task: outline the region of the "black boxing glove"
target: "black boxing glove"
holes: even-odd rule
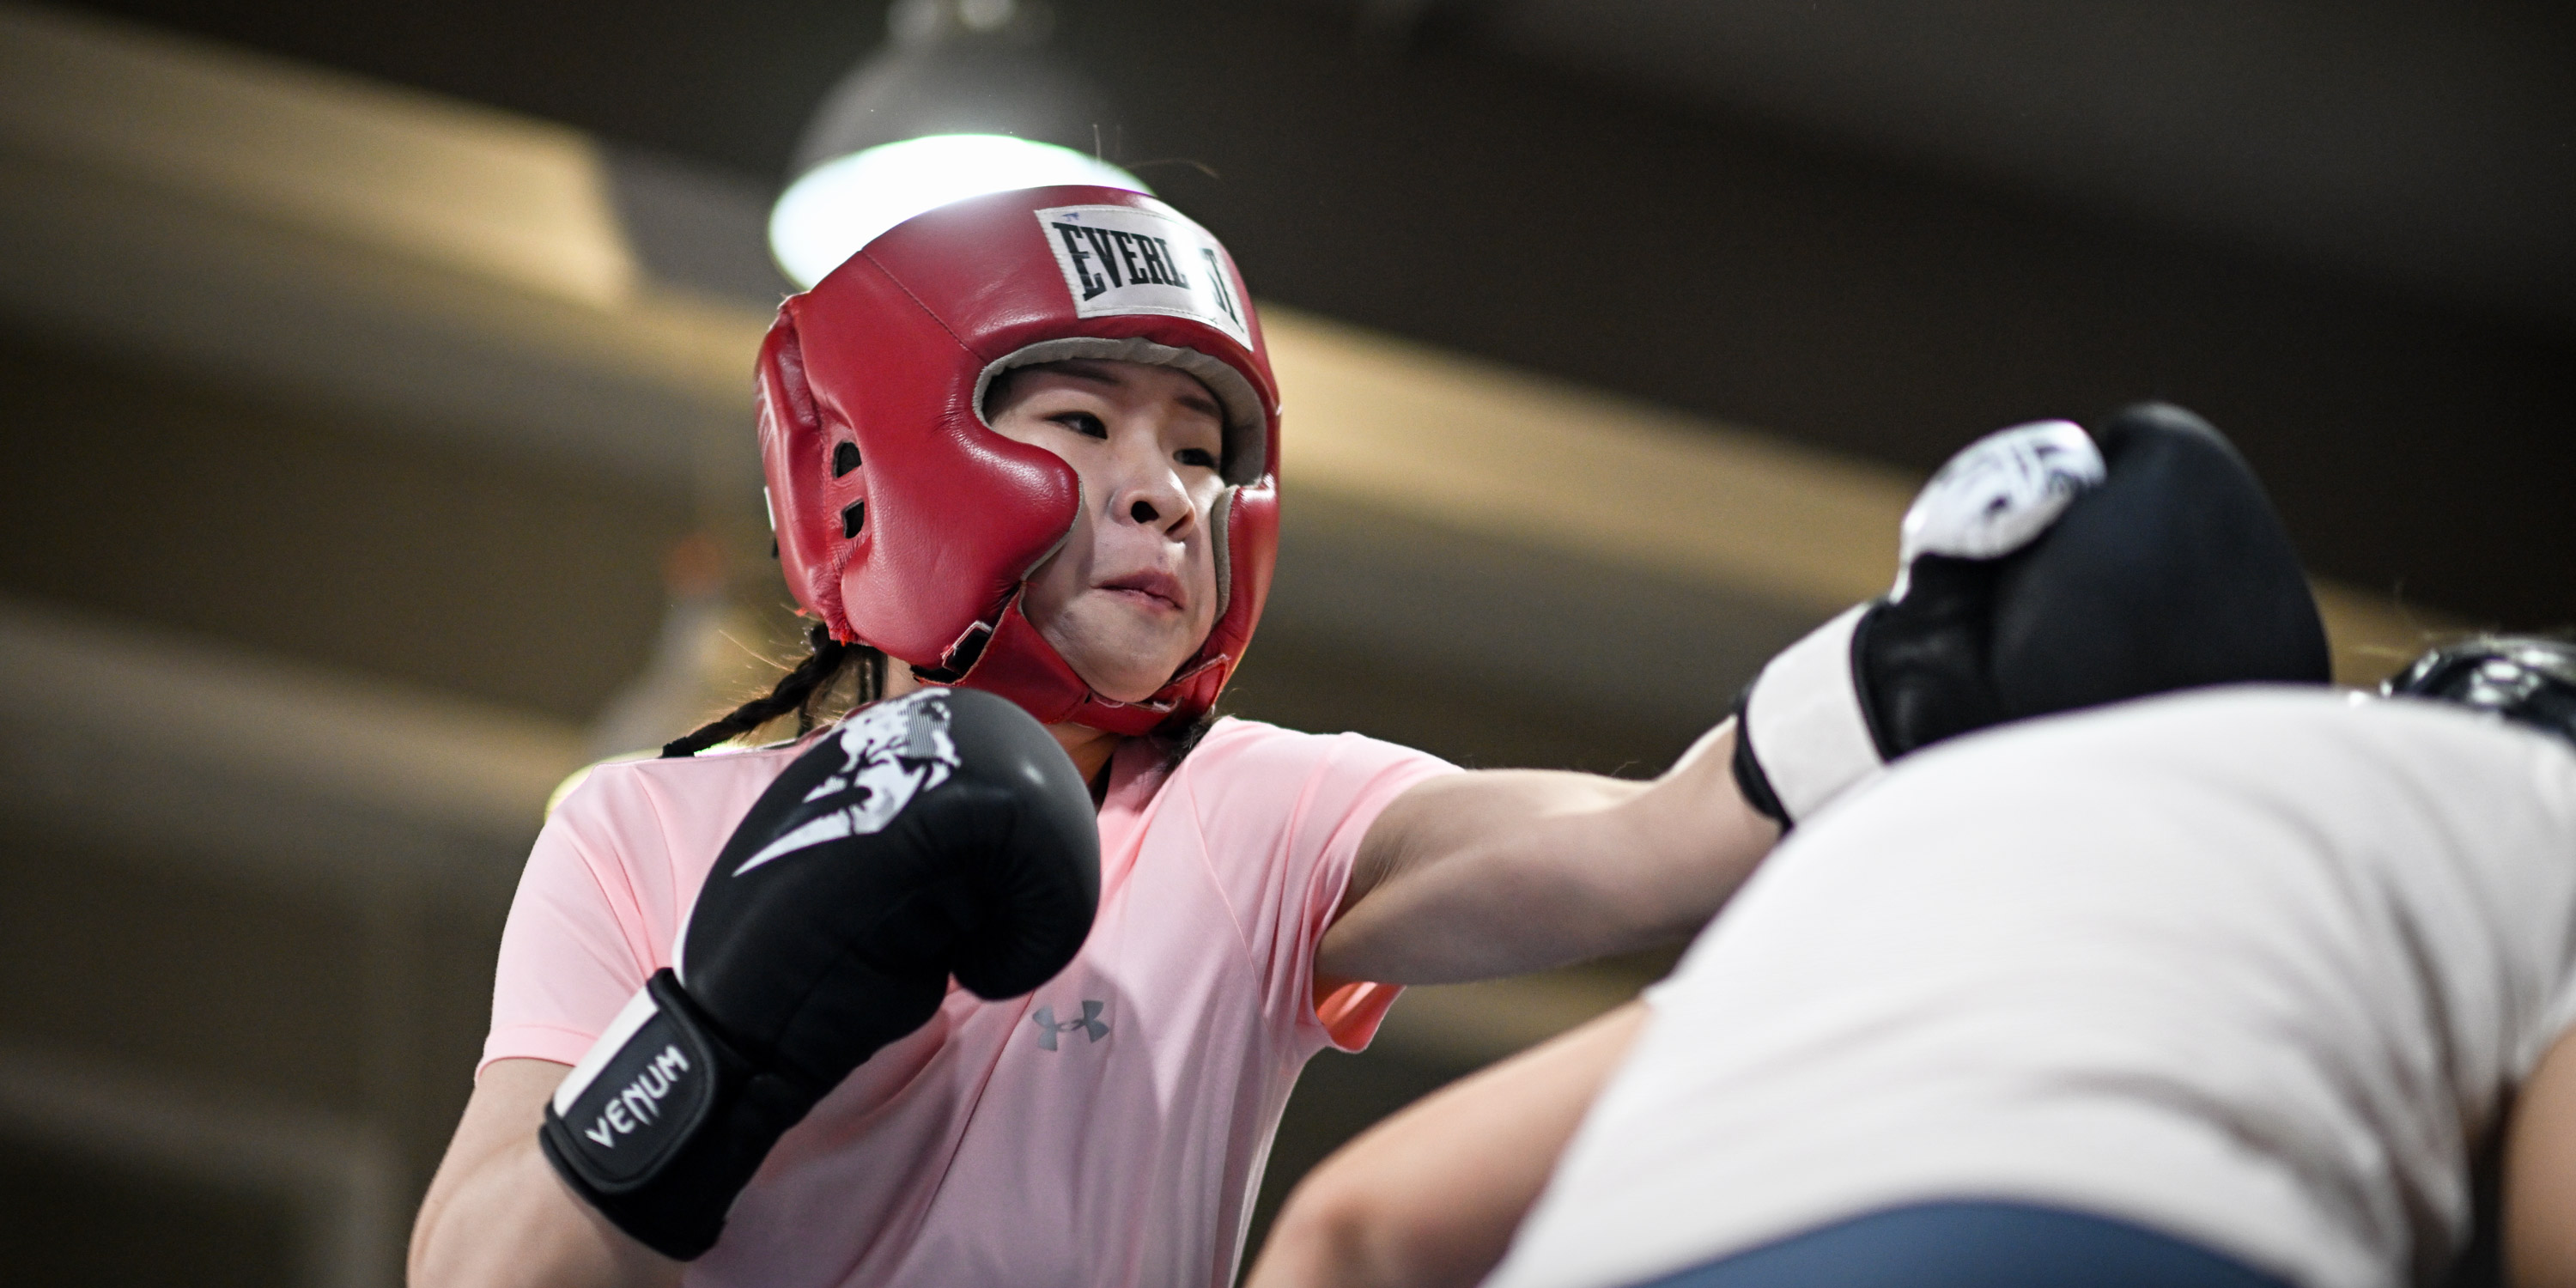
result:
[[[2041,422],[1992,433],[1951,458],[1925,487],[1903,520],[1900,575],[1889,595],[1842,614],[1775,657],[1738,698],[1734,772],[1747,803],[1785,825],[1804,819],[1899,756],[1958,734],[2004,722],[2195,686],[2239,682],[2328,682],[2331,668],[2323,625],[2293,547],[2251,471],[2217,430],[2177,406],[2143,403],[2120,411],[2091,436],[2070,421]]]
[[[1051,734],[1012,702],[976,690],[932,689],[866,708],[798,757],[758,799],[719,855],[679,935],[672,968],[656,972],[554,1093],[539,1135],[542,1150],[568,1185],[626,1233],[669,1257],[693,1259],[715,1243],[730,1205],[778,1139],[874,1051],[922,1026],[941,1006],[950,974],[979,995],[994,999],[1031,991],[1069,963],[1089,932],[1098,897],[1098,829],[1088,789]]]

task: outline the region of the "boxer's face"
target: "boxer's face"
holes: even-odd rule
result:
[[[1212,625],[1216,607],[1210,510],[1221,495],[1222,418],[1217,400],[1197,380],[1172,368],[1114,361],[1076,360],[1012,371],[989,398],[987,418],[997,431],[1017,441],[1051,450],[1072,466],[1082,482],[1082,505],[1068,540],[1031,578],[1023,607],[1032,622],[1081,678],[1104,697],[1131,702],[1151,696],[1196,652]]]

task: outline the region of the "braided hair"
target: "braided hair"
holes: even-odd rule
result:
[[[845,644],[832,638],[825,626],[813,624],[807,632],[808,656],[779,680],[769,693],[741,704],[731,712],[663,745],[662,758],[685,758],[753,730],[792,711],[798,716],[797,735],[802,737],[817,725],[817,713],[844,673],[856,665],[857,681],[852,707],[877,701],[884,696],[888,656],[866,644]],[[1191,753],[1220,717],[1213,708],[1182,728],[1147,735],[1164,751],[1163,768],[1167,773]]]
[[[666,744],[660,753],[663,758],[689,757],[726,740],[745,734],[791,711],[796,714],[798,736],[811,732],[817,721],[817,712],[842,676],[855,665],[858,689],[853,706],[876,701],[884,693],[887,659],[884,653],[866,644],[845,644],[832,638],[828,630],[820,623],[812,625],[807,632],[808,655],[776,683],[769,693],[741,704],[728,714]]]

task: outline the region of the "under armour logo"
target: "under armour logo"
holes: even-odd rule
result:
[[[1109,1033],[1110,1025],[1099,1018],[1105,1008],[1105,1002],[1085,999],[1081,1003],[1082,1013],[1080,1018],[1058,1022],[1051,1006],[1040,1006],[1032,1015],[1031,1020],[1039,1029],[1038,1041],[1041,1049],[1053,1051],[1059,1049],[1059,1034],[1082,1031],[1091,1042],[1097,1042]]]

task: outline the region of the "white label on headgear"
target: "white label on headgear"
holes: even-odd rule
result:
[[[1239,299],[1221,247],[1206,231],[1184,219],[1127,206],[1093,205],[1041,209],[1036,212],[1080,317],[1150,314],[1185,317],[1209,324],[1247,346],[1251,343],[1244,302]]]
[[[2098,449],[2081,427],[2063,420],[2036,422],[1988,434],[1949,459],[1924,488],[1906,514],[1901,527],[1901,560],[1906,566],[1926,553],[1973,559],[1992,559],[2019,549],[2052,524],[2078,494],[2102,482],[2107,470]]]

